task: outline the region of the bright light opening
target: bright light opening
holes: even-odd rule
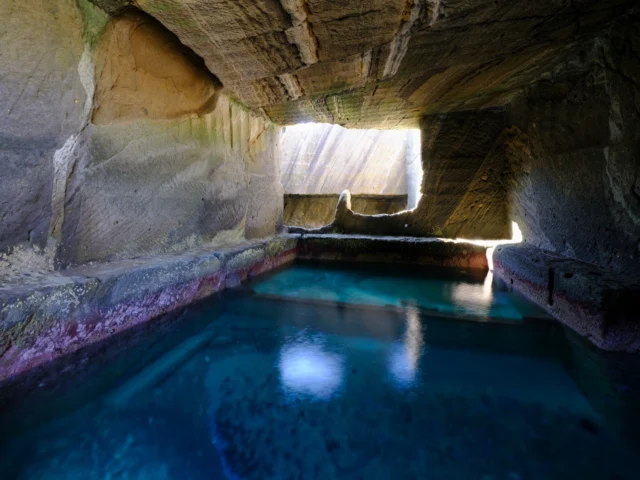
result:
[[[307,123],[282,128],[280,147],[280,168],[285,197],[285,225],[314,226],[328,223],[325,218],[316,222],[310,216],[317,215],[322,211],[332,218],[339,194],[348,189],[352,196],[352,208],[355,212],[365,214],[390,214],[415,208],[420,200],[422,181],[421,134],[419,129],[391,130],[380,130],[346,129],[338,125]]]

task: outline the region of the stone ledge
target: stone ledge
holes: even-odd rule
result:
[[[640,352],[640,276],[629,276],[606,270],[598,266],[558,255],[527,245],[497,247],[493,257],[495,274],[505,282],[543,308],[557,319],[588,339],[599,348],[610,351]]]
[[[297,237],[288,235],[259,241],[249,242],[215,251],[200,249],[181,254],[142,258],[105,264],[89,265],[66,271],[56,272],[28,283],[3,284],[0,288],[0,382],[90,345],[188,304],[294,260]]]
[[[433,238],[399,237],[390,237],[355,235],[327,234],[302,234],[298,244],[298,258],[318,260],[328,260],[358,262],[369,262],[464,268],[488,270],[488,265],[486,255],[486,247],[464,242],[451,241]]]

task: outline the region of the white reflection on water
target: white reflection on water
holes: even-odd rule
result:
[[[389,370],[395,382],[402,387],[409,387],[414,384],[417,377],[419,361],[422,354],[424,341],[422,327],[418,310],[415,306],[408,306],[406,313],[406,328],[403,343],[396,345],[391,353],[389,361]]]
[[[467,283],[461,283],[454,285],[451,291],[452,299],[455,305],[467,312],[480,316],[487,316],[492,305],[493,299],[493,290],[492,288],[493,274],[488,272],[483,285]]]
[[[279,367],[282,384],[286,392],[298,394],[307,395],[320,400],[328,400],[339,390],[343,382],[344,374],[344,362],[341,355],[325,351],[322,344],[305,340],[293,340],[282,347],[280,354]]]
[[[512,239],[508,240],[459,240],[487,247],[486,254],[489,270],[482,286],[462,283],[454,286],[452,290],[452,298],[456,304],[473,313],[479,315],[488,315],[494,299],[493,290],[493,274],[494,266],[493,257],[496,247],[500,245],[511,244],[517,244],[523,242],[523,235],[517,223],[512,221]]]

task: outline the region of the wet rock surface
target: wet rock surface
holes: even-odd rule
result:
[[[360,235],[339,235],[303,233],[298,242],[298,257],[303,259],[326,260],[403,264],[430,265],[436,267],[452,267],[469,268],[483,270],[487,269],[486,247],[460,242],[455,242],[438,239],[427,239],[407,237],[379,237]]]
[[[638,313],[640,309],[640,274],[628,275],[566,257],[528,245],[520,246],[502,246],[497,248],[494,254],[495,272],[501,279],[545,309],[555,317],[603,350],[634,352],[640,352],[640,323]]]
[[[20,374],[74,352],[83,347],[106,339],[128,329],[229,287],[237,286],[241,281],[292,261],[295,257],[296,238],[279,238],[251,242],[216,250],[194,250],[184,253],[86,266],[33,279],[30,283],[19,282],[0,285],[0,349],[1,381],[10,381],[4,390],[9,395],[12,380]]]

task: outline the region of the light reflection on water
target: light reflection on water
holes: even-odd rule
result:
[[[449,271],[416,271],[406,275],[398,275],[393,267],[381,267],[374,265],[362,265],[346,267],[300,262],[287,269],[275,273],[251,284],[252,290],[258,294],[287,298],[306,299],[343,304],[372,305],[402,307],[413,304],[419,308],[449,315],[475,316],[478,320],[492,318],[519,321],[526,317],[545,317],[545,311],[499,284],[494,284],[494,275],[490,269],[483,277],[484,272],[466,271],[456,276]],[[490,264],[492,248],[488,252]]]
[[[342,390],[347,379],[346,371],[348,366],[344,354],[331,351],[328,347],[332,337],[321,334],[312,334],[306,330],[293,337],[289,337],[280,350],[277,367],[279,371],[282,388],[286,395],[296,398],[302,396],[313,400],[328,401]],[[368,344],[372,343],[374,351],[382,348],[387,358],[386,367],[392,382],[397,388],[404,389],[412,387],[419,377],[419,364],[425,344],[423,326],[421,322],[419,310],[416,306],[407,306],[404,335],[395,342],[389,343],[358,337],[341,340],[349,351],[366,351],[371,354],[372,350]]]
[[[341,388],[344,376],[344,360],[341,355],[325,350],[322,338],[305,338],[307,335],[290,340],[281,347],[278,365],[282,384],[286,393],[306,396],[319,400],[330,400]]]
[[[391,351],[388,364],[388,368],[394,382],[398,386],[405,388],[412,386],[418,376],[418,371],[419,361],[423,351],[424,340],[423,339],[423,332],[418,309],[414,306],[408,306],[406,314],[406,329],[402,343],[395,344]]]

